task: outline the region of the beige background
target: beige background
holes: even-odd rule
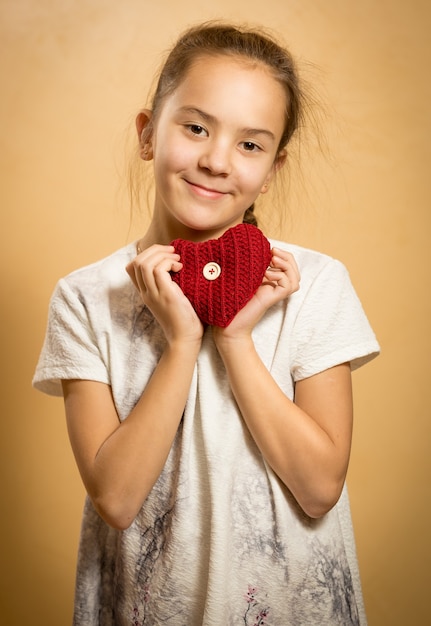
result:
[[[383,348],[382,357],[354,375],[356,398],[355,435],[349,481],[365,598],[371,626],[404,626],[430,623],[430,467],[429,463],[430,245],[430,50],[428,34],[431,12],[428,1],[368,0],[218,0],[170,0],[0,0],[1,92],[0,103],[1,319],[1,538],[0,623],[6,626],[60,626],[70,624],[75,560],[83,492],[66,437],[61,399],[51,399],[32,390],[30,384],[44,332],[49,297],[58,277],[121,246],[143,229],[136,220],[129,231],[129,210],[123,169],[131,153],[128,132],[163,52],[183,27],[202,19],[222,17],[262,23],[279,31],[298,57],[318,66],[306,74],[322,88],[326,103],[328,155],[305,161],[302,170],[305,188],[294,184],[284,228],[270,233],[327,252],[345,262]]]

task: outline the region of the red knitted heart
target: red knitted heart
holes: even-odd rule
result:
[[[271,261],[271,254],[269,241],[257,227],[243,223],[229,229],[219,238],[197,243],[181,239],[174,240],[171,244],[180,256],[184,267],[178,272],[172,272],[172,278],[180,287],[190,301],[202,322],[211,325],[225,327],[230,323],[237,313],[252,297],[261,283],[265,272]]]

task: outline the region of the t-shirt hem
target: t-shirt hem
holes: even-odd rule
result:
[[[360,347],[345,347],[321,358],[305,364],[293,371],[293,377],[295,382],[312,376],[343,363],[350,363],[351,371],[358,369],[378,356],[380,352],[379,346],[373,342],[365,345],[361,343]]]
[[[111,382],[106,378],[106,373],[98,375],[94,370],[90,371],[83,370],[66,373],[62,370],[49,369],[51,370],[44,372],[44,370],[38,371],[32,382],[32,386],[37,390],[52,396],[61,397],[63,396],[61,380],[73,380],[74,379],[87,380],[109,384]]]

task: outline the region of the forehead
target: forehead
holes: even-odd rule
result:
[[[262,122],[277,127],[281,135],[284,127],[286,107],[286,94],[281,84],[274,78],[269,67],[260,62],[236,55],[221,54],[219,55],[203,55],[196,59],[190,67],[176,89],[167,99],[166,105],[173,107],[187,106],[200,108],[204,107],[208,112],[217,116],[230,115],[234,112],[251,122],[255,118],[261,127]]]

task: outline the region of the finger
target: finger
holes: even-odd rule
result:
[[[176,255],[164,258],[154,266],[151,278],[153,279],[152,286],[158,291],[167,286],[172,286],[173,282],[170,272],[178,272],[183,266],[179,259],[179,255]]]
[[[167,253],[171,253],[174,252],[174,248],[170,246],[153,245],[146,249],[138,252],[136,256],[133,260],[129,262],[125,269],[134,283],[136,284],[136,271],[138,267],[141,263],[148,263],[153,264],[152,261],[157,255],[164,251]]]
[[[138,288],[138,285],[135,273],[135,267],[132,261],[126,267],[125,269],[136,288]]]
[[[295,271],[291,268],[287,270],[283,270],[275,268],[269,268],[265,274],[266,281],[267,279],[274,288],[279,288],[284,291],[287,291],[289,295],[299,289],[299,280],[297,275]]]
[[[271,267],[267,269],[265,273],[264,278],[265,281],[270,283],[275,287],[279,286],[279,284],[283,277],[286,276],[284,271],[281,270],[276,268]]]
[[[126,270],[136,287],[144,293],[148,290],[155,291],[159,290],[160,280],[170,280],[169,271],[179,271],[183,265],[179,261],[179,255],[175,253],[173,246],[165,246],[155,245],[145,250],[136,256],[135,259],[126,266]]]
[[[179,266],[178,254],[174,258],[170,255],[166,257],[152,259],[152,264],[144,263],[138,263],[136,275],[139,285],[143,285],[146,290],[156,295],[165,285],[172,283],[172,279],[168,273],[173,269],[178,272]]]
[[[295,284],[300,282],[300,274],[298,266],[295,259],[293,255],[284,251],[284,254],[278,255],[278,250],[274,248],[271,264],[271,269],[278,269],[285,272],[289,277]]]
[[[151,268],[155,266],[159,263],[161,259],[166,258],[179,258],[179,255],[175,253],[175,249],[171,246],[167,246],[155,245],[149,248],[138,254],[132,262],[136,265],[145,266]]]
[[[299,277],[300,274],[299,269],[294,256],[289,252],[274,248],[272,252],[271,266],[280,268],[285,270],[290,268]]]
[[[155,244],[141,251],[137,255],[137,257],[143,259],[148,259],[155,255],[160,253],[165,254],[174,253],[175,249],[172,245],[168,245]]]

